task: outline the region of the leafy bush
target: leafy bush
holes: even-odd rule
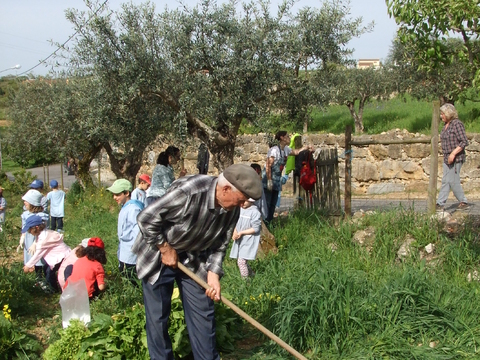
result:
[[[120,358],[131,359],[149,359],[145,326],[145,311],[143,305],[137,304],[120,313],[110,316],[103,314],[96,314],[87,328],[80,321],[75,321],[67,328],[60,331],[60,339],[52,344],[46,351],[44,355],[44,360],[95,359]],[[172,342],[172,348],[176,357],[182,358],[188,355],[191,351],[182,305],[177,288],[172,297],[172,307],[169,322],[169,332]],[[217,342],[219,349],[226,350],[234,350],[233,342],[235,338],[232,331],[236,323],[233,312],[219,305],[216,310]]]
[[[80,350],[76,357],[78,359],[98,359],[113,358],[121,356],[126,359],[149,359],[146,340],[145,319],[145,312],[143,306],[136,305],[119,314],[110,317],[102,314],[97,315],[92,323],[88,328],[88,335],[82,339]]]
[[[16,358],[21,359],[40,359],[39,355],[42,349],[41,344],[32,337],[16,329],[12,323],[4,317],[4,313],[0,313],[0,360],[8,360]]]
[[[73,205],[81,199],[84,193],[84,189],[78,181],[75,181],[71,186],[66,196],[66,200],[69,204]]]
[[[26,171],[25,169],[21,169],[21,170],[13,172],[13,176],[15,177],[15,181],[4,181],[1,186],[4,187],[6,191],[12,194],[17,195],[23,195],[31,182],[38,177],[32,175],[30,171]]]
[[[60,339],[47,348],[43,355],[43,359],[50,360],[76,359],[80,348],[82,339],[89,335],[89,331],[82,321],[72,320],[68,328],[59,330]]]
[[[6,172],[4,170],[0,170],[0,184],[4,184],[8,181],[8,177]]]
[[[16,265],[11,267],[0,266],[0,307],[7,305],[13,312],[15,316],[20,315],[24,315],[36,311],[33,305],[33,300],[31,291],[29,289],[34,290],[33,287],[34,282],[31,277],[27,276],[24,274],[20,265]]]

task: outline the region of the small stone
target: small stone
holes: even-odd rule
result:
[[[330,243],[329,245],[328,243],[328,248],[333,252],[335,252],[337,249],[337,245],[334,243]]]
[[[402,244],[397,252],[397,257],[402,260],[403,259],[411,254],[412,251],[411,246],[415,241],[415,239],[409,235],[407,235],[404,240],[403,244]]]
[[[435,249],[435,245],[431,243],[429,243],[429,244],[425,246],[425,251],[427,254],[431,254],[433,253]]]
[[[472,273],[468,273],[467,277],[467,281],[470,282],[473,280],[474,281],[479,281],[480,279],[480,278],[479,274],[477,270],[474,270]]]

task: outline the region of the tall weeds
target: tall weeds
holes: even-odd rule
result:
[[[474,229],[466,229],[453,240],[442,233],[438,224],[425,217],[410,210],[397,209],[393,211],[366,216],[360,224],[345,222],[338,227],[332,226],[326,219],[315,213],[298,212],[290,216],[286,225],[274,230],[280,250],[278,254],[253,263],[257,275],[251,282],[240,284],[232,263],[228,263],[224,289],[237,297],[237,301],[258,317],[274,332],[298,350],[314,359],[335,358],[445,359],[479,357],[480,311],[475,301],[480,291],[478,283],[468,283],[466,279],[467,271],[477,266],[480,258],[474,241]],[[249,295],[268,292],[281,299],[258,315],[247,300]],[[352,242],[353,233],[367,227],[375,228],[375,239],[370,250]],[[407,235],[416,239],[411,246],[412,255],[400,262],[397,258],[396,252]],[[435,243],[438,249],[432,262],[420,258],[419,251],[428,243]],[[264,350],[280,357],[285,356],[276,346],[269,346]]]

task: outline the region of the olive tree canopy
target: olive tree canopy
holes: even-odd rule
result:
[[[323,3],[320,8],[304,8],[293,14],[291,10],[293,1],[283,3],[275,13],[271,13],[270,4],[262,1],[239,4],[234,1],[218,4],[214,1],[206,0],[193,8],[166,9],[159,13],[151,2],[139,5],[123,4],[120,11],[112,11],[98,1],[86,1],[89,11],[83,12],[72,9],[65,12],[76,33],[56,61],[69,69],[62,77],[48,80],[40,79],[25,86],[13,101],[11,118],[16,125],[34,125],[39,138],[31,142],[30,155],[41,148],[49,158],[74,155],[82,160],[79,170],[88,171],[90,162],[102,147],[108,153],[113,173],[133,181],[142,163],[145,151],[151,147],[161,134],[177,141],[196,137],[206,143],[213,156],[213,165],[221,171],[233,162],[236,137],[241,123],[246,120],[262,130],[268,128],[270,113],[301,125],[308,116],[309,108],[325,99],[322,87],[311,83],[313,72],[317,80],[327,64],[346,64],[352,51],[345,47],[349,40],[371,29],[361,25],[361,18],[349,18],[349,2],[336,1]],[[16,135],[20,138],[25,128],[19,126]],[[11,147],[18,146],[12,133]],[[21,150],[11,152],[20,159]]]
[[[124,4],[120,12],[112,12],[105,8],[98,12],[98,3],[89,3],[91,11],[85,14],[71,9],[66,15],[78,32],[75,42],[68,50],[68,63],[77,75],[94,77],[100,84],[102,104],[99,114],[114,132],[104,145],[114,166],[117,161],[119,169],[139,160],[142,152],[162,132],[174,133],[178,136],[194,135],[206,143],[213,155],[213,164],[220,170],[232,163],[236,137],[240,124],[244,120],[259,124],[271,110],[286,114],[305,114],[304,109],[315,102],[307,80],[298,70],[320,70],[326,62],[344,63],[351,52],[345,46],[349,40],[367,30],[361,26],[361,19],[349,19],[349,7],[341,2],[323,3],[319,9],[305,8],[295,14],[290,13],[293,2],[282,4],[273,16],[270,12],[269,3],[260,1],[239,5],[234,1],[218,4],[214,1],[205,0],[196,7],[157,12],[150,2],[140,5]],[[300,97],[295,103],[287,101],[290,93]],[[304,118],[291,116],[291,120],[303,122]]]
[[[428,72],[435,71],[452,64],[462,64],[472,75],[472,82],[478,90],[480,86],[480,47],[478,42],[480,34],[480,8],[478,1],[464,0],[421,0],[386,0],[389,14],[400,25],[398,36],[407,51],[411,52],[418,67]],[[461,40],[461,46],[450,43],[446,40],[453,37]]]

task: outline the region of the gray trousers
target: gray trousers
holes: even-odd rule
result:
[[[437,201],[437,205],[444,206],[449,196],[450,190],[452,190],[454,195],[458,201],[466,203],[468,202],[464,194],[464,192],[461,186],[460,177],[460,170],[463,164],[462,162],[457,162],[449,166],[443,162],[443,173],[442,182]]]

